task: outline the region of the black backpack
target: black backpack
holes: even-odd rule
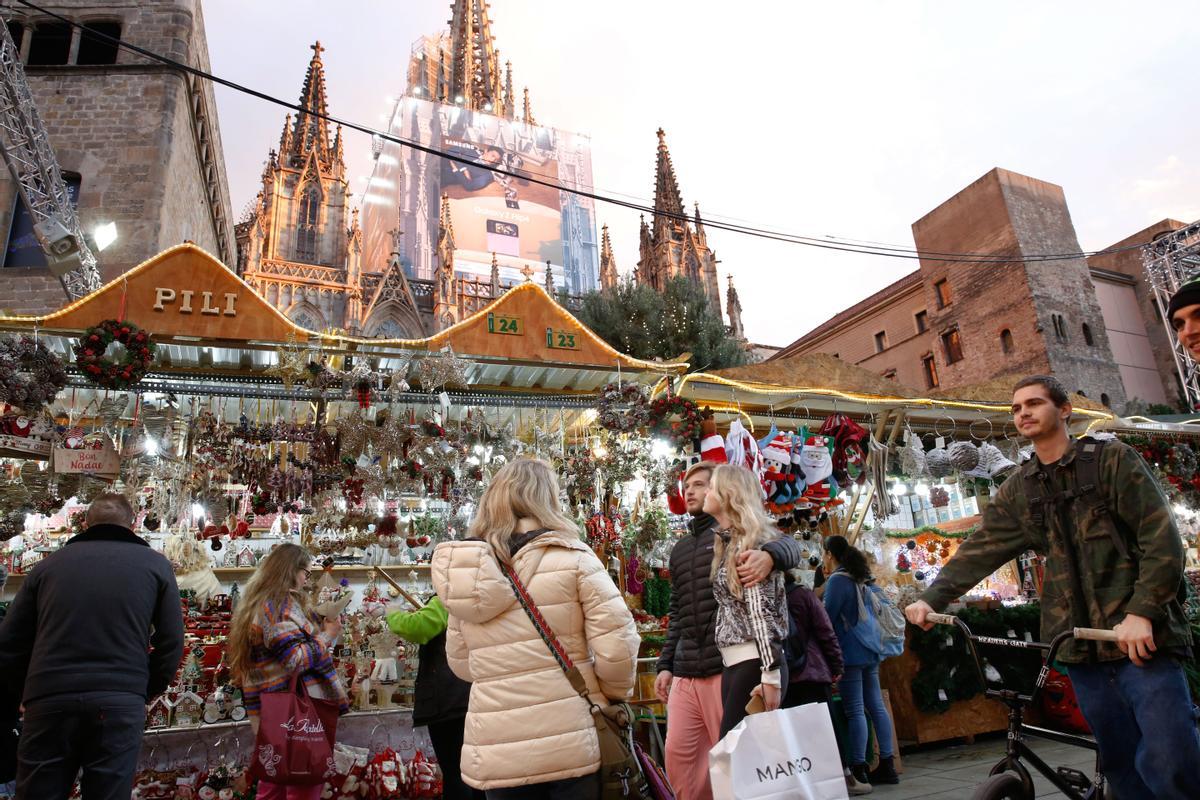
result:
[[[788,634],[784,642],[784,656],[789,676],[794,677],[802,673],[806,666],[807,660],[807,638],[788,606]],[[793,584],[786,589],[788,596],[794,591],[800,591],[804,589],[798,584]]]

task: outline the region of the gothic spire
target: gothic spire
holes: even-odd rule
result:
[[[290,151],[280,154],[286,157],[290,155],[303,157],[310,149],[315,149],[324,163],[330,152],[329,128],[326,121],[311,113],[299,112],[295,118]],[[324,69],[321,57],[324,47],[317,41],[311,47],[314,53],[307,71],[299,102],[307,110],[325,116],[328,111],[326,97]]]
[[[602,238],[600,256],[600,285],[602,290],[614,287],[618,282],[618,275],[607,225],[603,225],[602,230]]]
[[[333,145],[333,164],[339,166],[344,165],[344,149],[342,127],[339,123],[336,127]]]
[[[450,206],[448,194],[443,193],[441,199],[441,204],[439,224],[438,247],[439,253],[444,251],[452,253],[455,249],[453,228],[450,210]],[[443,268],[449,265],[443,264]]]
[[[505,116],[510,119],[514,118],[515,110],[515,102],[513,96],[513,86],[512,65],[511,60],[505,61],[506,72],[504,96]]]
[[[727,275],[728,285],[726,298],[727,304],[727,314],[729,322],[729,332],[736,339],[744,339],[745,337],[741,318],[742,308],[733,280],[732,274]]]
[[[449,100],[466,108],[504,116],[503,77],[495,44],[491,33],[486,0],[453,0],[452,17],[449,21],[451,38],[451,64]]]
[[[496,253],[494,251],[492,255],[490,280],[491,286],[492,300],[497,299],[500,295],[500,280],[499,267]]]
[[[285,121],[280,141],[279,152],[285,154],[291,150],[292,144],[292,129],[293,119],[290,113],[285,116]]]
[[[555,284],[552,266],[550,261],[547,259],[545,267],[545,283],[544,287],[546,292],[553,298],[555,294]]]
[[[674,215],[678,218],[684,215],[682,201],[677,181],[665,139],[665,132],[660,127],[657,131],[658,143],[656,166],[656,178],[654,207],[656,212]]]
[[[528,87],[525,87],[523,93],[523,122],[528,125],[536,125],[536,121],[532,113]]]

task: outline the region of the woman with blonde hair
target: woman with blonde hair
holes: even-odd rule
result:
[[[591,701],[604,706],[606,698],[625,699],[633,689],[639,638],[629,610],[598,557],[580,540],[576,524],[561,511],[557,477],[548,462],[521,458],[505,465],[494,475],[481,499],[466,540],[441,543],[432,556],[432,584],[449,613],[446,650],[451,669],[462,679],[472,682],[461,759],[462,779],[494,800],[500,798],[589,800],[599,797],[601,760],[596,727],[588,705],[568,682],[562,668],[519,602],[505,571],[510,568],[586,682]]]
[[[308,608],[306,585],[310,576],[311,556],[297,544],[286,543],[278,546],[262,561],[248,583],[232,619],[226,656],[234,681],[241,685],[253,730],[257,734],[262,693],[287,690],[293,675],[298,674],[310,697],[338,702],[342,714],[349,708],[346,692],[337,675],[330,653],[341,632],[339,619],[326,619],[323,623]],[[283,786],[260,779],[256,800],[318,800],[324,784],[312,786]]]
[[[747,715],[746,704],[754,697],[760,695],[767,711],[780,708],[781,688],[787,685],[786,663],[783,657],[783,643],[788,633],[786,596],[782,571],[773,570],[764,582],[742,587],[737,572],[738,556],[780,536],[764,509],[760,484],[753,472],[740,466],[720,465],[714,469],[702,511],[713,516],[717,524],[712,570],[714,593],[717,600],[716,640],[724,667],[721,684],[723,711],[720,733],[722,738]]]

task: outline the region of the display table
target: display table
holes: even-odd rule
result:
[[[920,669],[920,659],[911,652],[910,644],[906,640],[906,648],[902,655],[885,660],[880,666],[880,683],[889,693],[894,714],[893,718],[897,739],[920,744],[959,738],[972,740],[977,734],[1006,730],[1008,715],[1005,706],[980,694],[965,701],[954,702],[945,713],[927,713],[917,709],[912,696],[911,682]]]

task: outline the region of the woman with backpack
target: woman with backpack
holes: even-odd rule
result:
[[[841,536],[833,535],[825,541],[827,571],[833,569],[825,583],[824,604],[840,644],[844,662],[844,671],[838,686],[850,733],[850,769],[857,783],[896,784],[899,780],[894,768],[893,724],[883,703],[879,680],[879,665],[882,661],[879,623],[871,611],[872,603],[866,602],[865,593],[873,591],[873,581],[865,555]],[[880,765],[868,775],[866,751],[868,737],[867,714],[874,725],[880,753]]]

